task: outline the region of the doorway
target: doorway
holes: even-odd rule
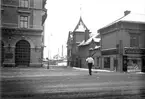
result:
[[[3,65],[4,59],[4,44],[1,40],[1,65]]]
[[[15,54],[15,62],[16,66],[29,66],[30,62],[30,45],[28,41],[24,40],[21,40],[16,43]]]

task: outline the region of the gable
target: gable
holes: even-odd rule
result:
[[[80,19],[77,25],[74,30],[75,31],[80,31],[85,32],[85,30],[89,30],[88,29],[82,20],[81,16]]]

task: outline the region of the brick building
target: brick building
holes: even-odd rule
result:
[[[115,21],[108,25],[98,30],[99,34],[100,32],[101,40],[101,50],[102,64],[102,68],[113,70],[121,71],[127,71],[131,69],[139,71],[145,71],[145,31],[145,15],[139,14],[134,14],[129,11],[125,11],[124,14],[124,16]]]
[[[46,0],[2,0],[1,3],[1,33],[2,31],[1,38],[1,47],[2,45],[1,51],[1,55],[2,59],[1,64],[4,66],[41,66],[42,64],[41,59],[42,61],[43,55],[43,47],[44,47],[43,43],[44,23],[47,16],[47,11],[45,8]]]

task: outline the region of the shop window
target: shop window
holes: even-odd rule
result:
[[[139,47],[139,35],[137,34],[131,34],[130,37],[130,47]]]
[[[110,57],[104,57],[104,68],[110,68]]]

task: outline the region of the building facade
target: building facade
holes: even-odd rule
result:
[[[101,59],[100,55],[101,57],[100,50],[100,38],[98,34],[95,34],[95,35],[91,37],[87,40],[85,42],[85,40],[81,42],[78,46],[78,54],[79,58],[78,59],[78,63],[80,68],[88,68],[87,61],[86,63],[86,58],[91,55],[92,56],[94,60],[94,64],[93,68],[100,68],[100,62],[101,64],[100,59]]]
[[[46,0],[2,0],[1,3],[1,33],[2,31],[1,38],[1,55],[2,59],[1,64],[4,66],[42,66],[43,50],[44,44],[43,46],[44,32],[44,23],[47,16],[47,11],[45,8]]]
[[[79,21],[75,28],[73,32],[70,31],[69,34],[67,44],[67,58],[68,64],[66,65],[74,67],[77,66],[77,67],[79,66],[78,63],[79,54],[78,51],[78,46],[81,42],[85,40],[85,42],[88,38],[89,40],[89,37],[90,33],[88,29],[84,23],[81,17],[80,17]]]
[[[145,15],[137,14],[130,13],[130,11],[125,11],[123,17],[102,28],[97,31],[100,33],[101,39],[101,52],[102,64],[102,68],[107,69],[119,71],[124,71],[126,72],[130,70],[141,71],[145,71],[145,31]]]

